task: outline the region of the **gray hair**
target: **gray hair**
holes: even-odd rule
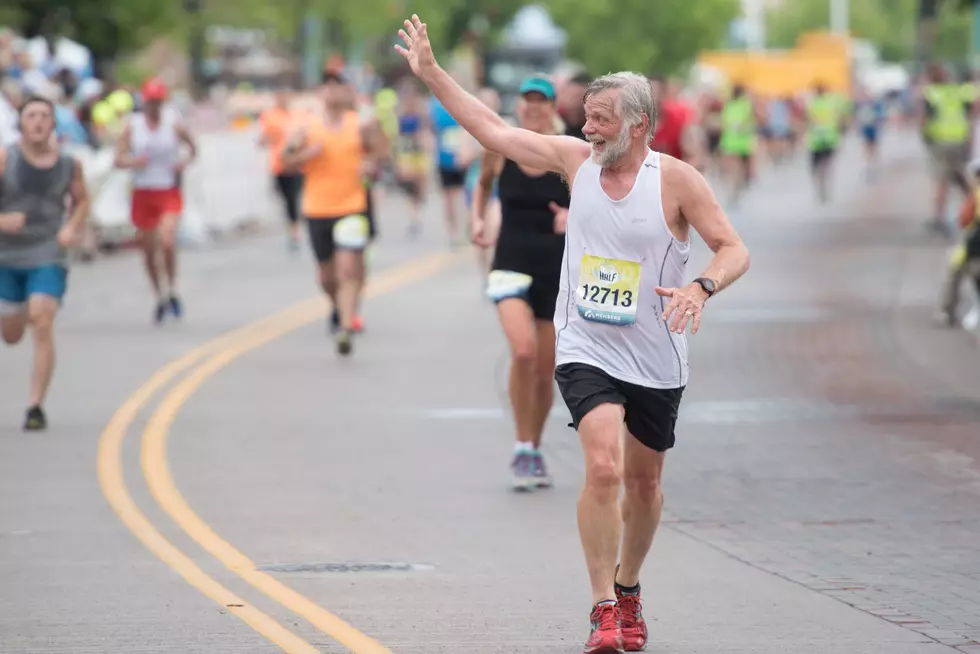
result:
[[[631,127],[641,124],[643,115],[648,115],[648,123],[646,136],[648,140],[652,138],[655,128],[657,117],[657,108],[650,81],[644,76],[631,72],[619,72],[605,75],[593,80],[586,90],[583,101],[594,95],[610,90],[620,90],[617,111],[620,118]]]

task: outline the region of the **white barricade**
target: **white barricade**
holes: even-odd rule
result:
[[[202,134],[197,137],[199,151],[197,160],[186,170],[183,187],[184,211],[179,235],[182,245],[201,246],[216,236],[251,226],[279,221],[282,210],[276,200],[267,169],[267,155],[257,144],[257,131],[252,129]],[[87,146],[71,146],[68,150],[81,162],[93,202],[90,220],[99,242],[104,245],[117,245],[132,238],[134,230],[130,222],[130,173],[113,167],[114,151],[108,147],[95,150]]]

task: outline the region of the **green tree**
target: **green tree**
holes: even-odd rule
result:
[[[694,59],[698,52],[719,46],[723,41],[730,22],[740,14],[739,0],[657,0],[655,5],[648,0],[549,0],[545,4],[558,24],[568,32],[568,54],[581,61],[597,74],[609,71],[630,70],[646,74],[655,73],[672,74]]]
[[[2,19],[28,37],[43,36],[50,39],[60,36],[72,38],[89,48],[98,63],[107,62],[124,53],[132,52],[173,27],[177,23],[181,11],[179,3],[166,1],[146,2],[131,0],[5,0]]]
[[[906,61],[914,58],[920,0],[863,0],[850,3],[849,26],[853,36],[871,41],[877,45],[883,59],[893,61]],[[792,48],[799,35],[805,31],[826,30],[829,26],[829,8],[826,0],[793,0],[769,11],[767,18],[767,38],[772,47]],[[940,5],[936,25],[936,56],[957,59],[963,58],[968,53],[970,33],[970,17],[958,7],[959,0],[948,0]]]

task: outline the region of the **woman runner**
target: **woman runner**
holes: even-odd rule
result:
[[[495,302],[511,353],[509,395],[516,425],[517,441],[512,467],[514,489],[528,490],[552,485],[540,449],[542,433],[552,407],[555,358],[555,333],[553,323],[563,254],[565,224],[570,197],[565,181],[555,173],[525,168],[488,150],[483,156],[480,178],[474,197],[473,240],[478,246],[489,247],[493,242],[487,237],[486,210],[496,179],[502,212],[502,221],[487,287],[487,295]],[[545,134],[556,134],[555,88],[547,78],[531,77],[521,85],[517,116],[521,128]]]

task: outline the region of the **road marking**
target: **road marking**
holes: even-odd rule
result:
[[[318,629],[347,647],[356,654],[391,654],[385,647],[257,567],[250,559],[221,537],[191,509],[174,483],[166,456],[167,439],[171,425],[184,404],[209,378],[241,356],[291,332],[325,317],[325,306],[321,300],[280,314],[253,329],[243,331],[218,343],[184,367],[197,366],[164,396],[147,424],[143,433],[141,459],[143,472],[153,496],[166,513],[197,543],[245,581],[288,609],[302,616]],[[460,254],[439,254],[378,274],[365,288],[364,299],[375,298],[426,278],[461,259]]]
[[[246,328],[210,342],[192,351],[158,371],[125,402],[112,417],[100,437],[97,464],[100,486],[104,495],[119,518],[146,547],[203,594],[243,620],[256,631],[289,653],[310,654],[318,652],[316,648],[287,630],[273,619],[249,604],[209,576],[188,557],[162,536],[136,505],[126,485],[122,465],[122,446],[128,427],[136,418],[140,410],[154,394],[178,375],[204,357],[215,347],[219,347],[223,341],[231,339]]]

